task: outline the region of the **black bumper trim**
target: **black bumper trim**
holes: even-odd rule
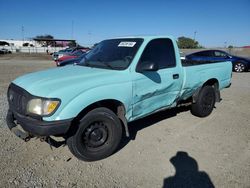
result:
[[[62,120],[56,121],[44,121],[21,115],[17,113],[14,113],[10,110],[9,109],[6,119],[7,124],[10,130],[12,130],[17,136],[22,138],[22,137],[16,134],[13,130],[15,130],[17,126],[15,122],[16,119],[18,123],[23,129],[23,130],[27,132],[28,133],[23,133],[25,134],[29,133],[30,135],[37,136],[48,136],[65,135],[68,131],[71,125],[71,123],[73,119]],[[21,131],[22,133],[21,129],[19,132]]]

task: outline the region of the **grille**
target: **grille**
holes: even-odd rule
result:
[[[12,83],[9,87],[8,92],[8,100],[10,109],[13,111],[23,115],[26,115],[26,107],[29,97],[30,94],[23,89],[13,84]]]

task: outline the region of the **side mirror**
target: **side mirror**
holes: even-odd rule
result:
[[[157,64],[153,62],[149,61],[144,61],[146,62],[139,62],[137,68],[136,67],[136,72],[140,72],[151,71],[157,71],[159,69]]]

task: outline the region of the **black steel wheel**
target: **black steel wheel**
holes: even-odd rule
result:
[[[86,161],[93,161],[102,159],[107,157],[115,151],[119,145],[122,135],[122,130],[121,123],[118,117],[110,110],[106,108],[98,108],[91,111],[83,117],[80,122],[79,127],[77,131],[74,135],[67,139],[67,143],[70,150],[77,158]]]
[[[82,140],[83,142],[89,150],[93,150],[93,151],[97,149],[98,150],[102,147],[109,144],[108,140],[109,132],[108,127],[104,122],[100,121],[101,122],[94,122],[87,127],[83,133]]]
[[[191,111],[193,115],[200,117],[205,117],[209,115],[210,115],[213,110],[215,102],[215,91],[213,87],[211,86],[204,86],[200,91],[198,98],[196,102],[192,104]]]

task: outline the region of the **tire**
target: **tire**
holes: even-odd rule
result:
[[[213,110],[215,102],[215,97],[216,99],[215,93],[215,89],[211,86],[204,86],[200,91],[198,97],[195,104],[194,102],[191,107],[191,113],[196,116],[201,117],[205,117],[211,114]]]
[[[81,160],[88,161],[94,161],[103,159],[111,155],[116,150],[120,143],[122,136],[122,126],[120,121],[118,117],[110,110],[106,108],[100,107],[102,108],[97,108],[91,111],[84,116],[80,121],[78,129],[74,135],[67,139],[67,144],[72,154]]]
[[[233,67],[235,72],[243,72],[247,69],[246,68],[245,64],[241,62],[236,62],[238,63],[235,63],[234,67]]]

